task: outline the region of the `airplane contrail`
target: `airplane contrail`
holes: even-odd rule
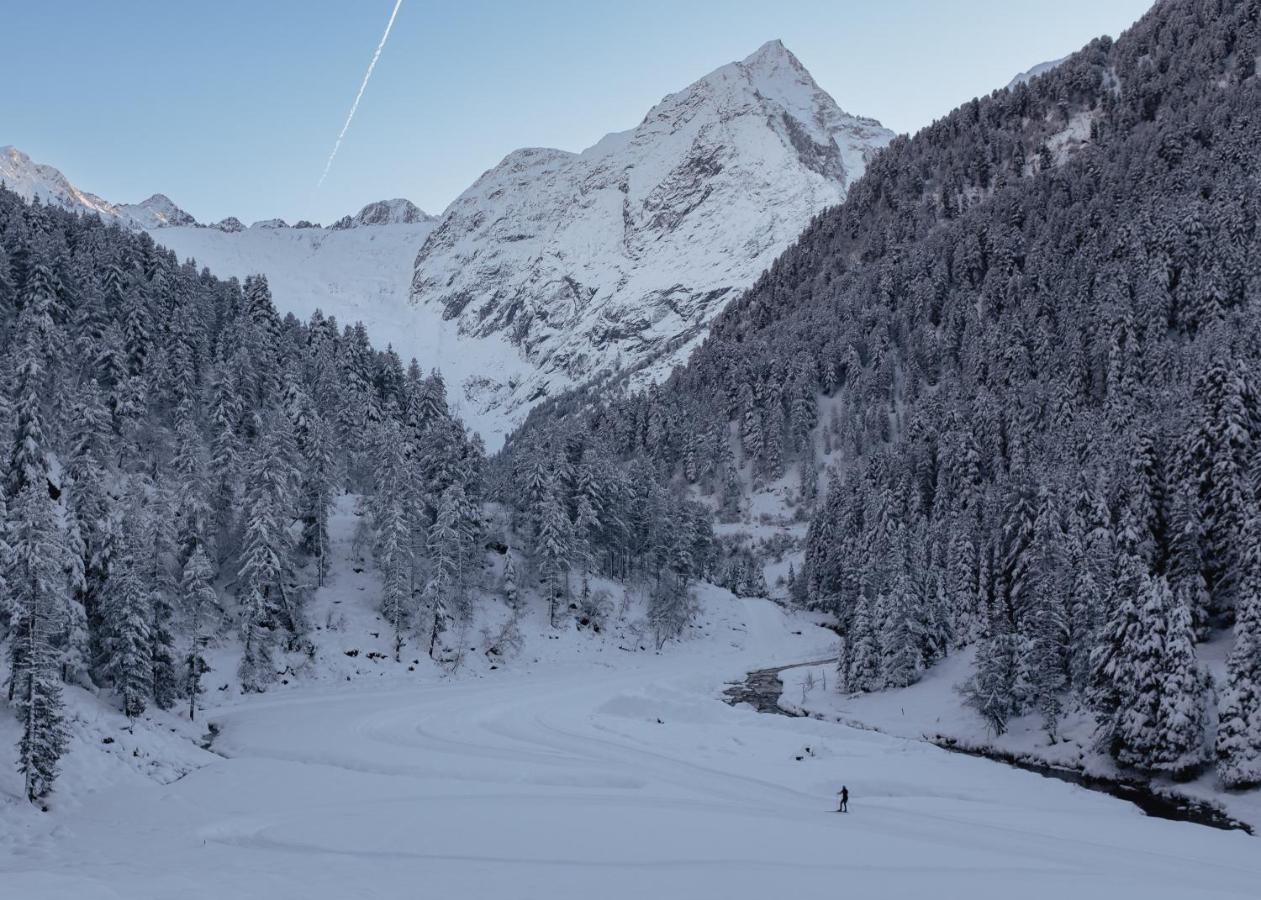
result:
[[[370,79],[371,75],[384,47],[402,2],[402,0],[396,0],[383,35],[373,55],[365,75],[353,102],[346,120],[336,140],[323,172],[317,184],[317,189],[321,186],[328,175],[336,155],[346,134]]]

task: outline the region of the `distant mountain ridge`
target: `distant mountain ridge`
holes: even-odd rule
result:
[[[129,228],[141,229],[194,224],[194,218],[162,194],[154,194],[139,204],[115,204],[76,187],[57,168],[35,162],[26,154],[11,145],[0,147],[0,181],[26,200],[38,199],[42,202],[73,211],[99,215],[107,221],[114,221]]]
[[[230,233],[242,231],[246,226],[234,216],[204,226],[164,194],[158,192],[137,204],[114,203],[77,187],[58,169],[50,165],[35,162],[26,153],[11,145],[0,147],[0,181],[28,202],[35,199],[74,212],[99,215],[104,219],[135,230],[153,230],[161,228],[192,226],[213,228]],[[422,223],[434,219],[410,201],[400,198],[369,203],[353,216],[346,215],[331,227],[340,229],[370,225]],[[274,218],[254,222],[253,228],[290,228],[284,219]],[[319,227],[304,222],[294,227]]]

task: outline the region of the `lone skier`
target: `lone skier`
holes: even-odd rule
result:
[[[841,790],[839,793],[839,801],[838,812],[847,813],[848,811],[848,803],[849,793],[847,787],[843,785]]]

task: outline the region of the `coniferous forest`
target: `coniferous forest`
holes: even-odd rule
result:
[[[799,501],[811,520],[804,569],[792,586],[797,603],[835,615],[841,635],[838,677],[842,691],[872,691],[911,684],[948,653],[975,646],[975,672],[961,689],[998,734],[1015,715],[1036,711],[1052,739],[1066,711],[1087,709],[1098,722],[1098,742],[1123,767],[1186,778],[1214,764],[1227,787],[1261,783],[1261,248],[1261,77],[1261,5],[1255,0],[1167,0],[1117,40],[1098,39],[1047,74],[965,105],[879,155],[842,205],[822,214],[754,286],[720,316],[703,346],[664,385],[627,398],[607,383],[551,401],[535,411],[517,442],[574,431],[704,497],[720,518],[739,510],[745,478],[756,486],[799,473]],[[1197,661],[1197,647],[1233,639],[1225,682],[1214,687]]]
[[[18,763],[33,801],[49,794],[66,741],[60,686],[68,683],[102,692],[131,718],[152,706],[197,712],[207,645],[238,640],[243,650],[238,675],[242,691],[262,692],[286,670],[285,656],[313,653],[304,606],[328,573],[328,518],[336,496],[355,493],[382,585],[379,610],[394,632],[396,658],[405,643],[437,657],[449,628],[470,620],[479,598],[517,592],[482,575],[484,512],[489,480],[481,442],[450,414],[441,375],[371,347],[363,329],[317,315],[306,323],[278,315],[263,277],[224,282],[174,258],[148,238],[50,207],[28,204],[0,189],[0,345],[4,470],[0,628],[8,658],[6,690],[23,727]],[[691,614],[687,584],[708,566],[709,528],[698,507],[678,501],[643,472],[616,473],[599,455],[575,440],[494,491],[514,509],[531,566],[517,577],[544,593],[555,617],[590,594],[582,588],[587,571],[653,581],[651,620],[660,641],[676,635]]]

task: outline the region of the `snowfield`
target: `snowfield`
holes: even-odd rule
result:
[[[831,637],[763,600],[740,600],[708,588],[697,635],[658,654],[620,650],[617,640],[570,631],[554,637],[530,620],[525,652],[504,668],[471,664],[452,678],[387,662],[379,678],[291,685],[261,696],[233,700],[206,715],[221,727],[215,758],[171,784],[105,786],[45,815],[14,801],[0,805],[0,896],[31,898],[394,898],[426,896],[539,898],[1014,897],[1255,897],[1261,863],[1254,838],[1145,817],[1126,803],[992,763],[950,754],[922,743],[809,719],[789,719],[726,706],[719,698],[724,681],[756,667],[821,657],[832,649]],[[850,815],[835,814],[835,793],[843,782],[852,790]]]
[[[495,450],[522,416],[506,417],[498,407],[503,395],[533,370],[506,339],[494,336],[472,342],[459,336],[457,322],[443,320],[441,309],[411,304],[408,296],[414,256],[435,224],[430,220],[343,228],[250,228],[236,234],[205,227],[167,227],[153,232],[154,241],[174,251],[180,260],[192,258],[223,279],[265,273],[277,308],[306,322],[317,309],[344,326],[362,322],[375,348],[394,347],[405,363],[414,356],[425,371],[438,368],[448,383],[452,408]]]

